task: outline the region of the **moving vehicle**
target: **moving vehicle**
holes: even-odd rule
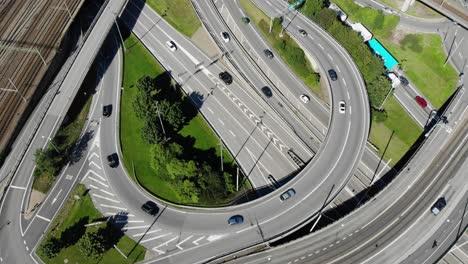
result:
[[[334,71],[336,70],[330,69],[329,68],[328,73],[332,81],[336,81],[337,79],[337,73]]]
[[[301,36],[306,37],[307,36],[307,32],[305,30],[301,29],[299,29],[299,34],[300,32]]]
[[[228,223],[229,225],[233,225],[242,224],[243,222],[243,216],[241,215],[235,215],[233,216],[228,219]]]
[[[339,104],[339,112],[340,114],[344,114],[346,109],[346,105],[345,101],[340,101]]]
[[[291,188],[292,189],[288,189],[287,191],[282,194],[281,193],[280,200],[283,201],[284,201],[290,198],[296,194],[295,190]]]
[[[308,96],[304,94],[303,94],[299,96],[301,97],[300,98],[304,103],[308,103],[310,100],[309,96]]]
[[[147,213],[153,216],[154,216],[158,213],[159,209],[155,203],[151,201],[147,201],[146,203],[142,205],[141,209]]]
[[[112,105],[106,105],[104,106],[103,107],[103,116],[108,117],[111,115],[112,111]]]
[[[271,96],[273,95],[270,88],[266,86],[264,87],[262,87],[261,90],[267,98],[273,97]]]
[[[233,80],[231,75],[226,71],[224,72],[219,73],[219,78],[224,81],[224,83],[228,85],[232,83],[232,79]]]
[[[425,99],[419,96],[416,96],[415,99],[418,104],[419,105],[423,108],[426,108],[427,107],[427,103]]]
[[[115,153],[108,155],[107,158],[108,163],[111,168],[113,168],[117,167],[119,163],[119,159],[117,153]]]
[[[226,32],[221,32],[221,35],[225,43],[228,43],[230,41],[230,37],[228,33]]]
[[[435,203],[432,207],[431,210],[431,211],[434,215],[438,215],[440,212],[446,205],[447,204],[445,199],[444,197],[440,197]]]
[[[299,0],[293,3],[288,6],[288,10],[295,10],[301,7],[305,2],[305,0]]]
[[[408,79],[403,76],[399,76],[399,79],[402,85],[405,86],[409,85],[409,83]]]
[[[166,46],[173,52],[175,52],[177,50],[177,46],[175,44],[172,40],[170,40],[166,42]]]
[[[264,52],[265,56],[271,59],[275,56],[273,54],[270,50],[266,49],[265,49]]]
[[[250,19],[247,17],[242,17],[242,21],[245,25],[246,24],[250,23]]]

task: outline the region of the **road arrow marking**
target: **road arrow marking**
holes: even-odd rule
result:
[[[50,204],[53,204],[57,201],[58,197],[62,191],[62,190],[61,188],[55,197],[54,196],[52,203]]]
[[[198,239],[192,242],[194,244],[198,246],[199,245],[198,242],[206,237],[204,236],[203,236]]]
[[[194,236],[192,235],[188,237],[176,245],[176,247],[180,249],[180,250],[184,250],[183,249],[180,245],[187,241],[188,240]]]

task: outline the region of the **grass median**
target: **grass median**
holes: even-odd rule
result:
[[[190,38],[201,27],[201,23],[198,17],[189,0],[146,0],[146,3],[165,19],[165,20],[180,32]]]
[[[265,38],[290,68],[311,90],[314,93],[320,98],[324,99],[324,94],[319,83],[320,78],[319,74],[314,71],[311,63],[303,51],[295,41],[295,40],[288,35],[286,31],[283,31],[283,37],[279,37],[279,32],[283,30],[281,24],[274,24],[271,33],[269,32],[270,22],[270,18],[264,13],[250,0],[240,0],[241,6],[248,16],[254,23]]]
[[[143,76],[157,77],[164,74],[164,70],[133,34],[129,34],[125,41],[127,49],[124,61],[124,88],[122,92],[121,102],[120,125],[120,137],[123,157],[122,159],[125,166],[132,177],[138,180],[141,185],[149,191],[159,197],[172,202],[179,203],[183,202],[177,193],[176,186],[165,180],[155,170],[152,165],[151,152],[153,145],[147,144],[141,136],[141,130],[144,125],[144,121],[138,118],[134,111],[133,104],[137,95],[136,83]],[[213,154],[218,162],[220,155],[219,140],[205,120],[201,115],[188,100],[184,100],[182,108],[195,113],[191,119],[184,125],[173,140],[180,140],[178,143],[184,146],[187,153],[191,153],[195,156],[208,158]],[[228,167],[233,165],[234,160],[228,151],[224,147],[223,152],[223,158],[225,166]],[[199,205],[211,205],[206,202]],[[161,87],[168,89],[169,87]],[[216,163],[218,167],[220,163]]]
[[[80,263],[96,263],[107,264],[132,263],[143,260],[145,255],[146,249],[125,235],[119,230],[114,231],[119,233],[118,239],[107,241],[103,243],[112,242],[105,247],[105,251],[101,254],[92,254],[89,256],[80,248],[82,238],[83,240],[87,233],[97,233],[105,227],[106,223],[102,215],[94,206],[89,194],[84,185],[80,184],[72,191],[70,196],[57,216],[51,224],[47,233],[39,245],[37,250],[37,254],[45,264]],[[90,226],[84,226],[99,221],[104,223]],[[60,251],[52,257],[47,256],[54,251]],[[117,247],[127,258],[122,256],[115,247]],[[51,245],[50,241],[55,241]]]

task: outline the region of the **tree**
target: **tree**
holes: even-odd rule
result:
[[[319,11],[324,10],[324,1],[322,0],[307,0],[301,9],[301,12],[307,16],[310,17],[314,17]]]
[[[199,190],[195,185],[195,183],[194,183],[189,180],[182,180],[184,181],[179,181],[176,183],[177,189],[179,195],[184,201],[193,203],[197,203],[199,200],[199,195],[200,191]]]
[[[95,258],[96,258],[101,254],[105,252],[104,242],[104,238],[100,235],[94,232],[86,232],[81,238],[78,242],[77,245],[79,250],[88,257]]]
[[[58,161],[56,155],[57,154],[52,153],[52,151],[47,150],[37,149],[35,153],[35,159],[36,167],[34,171],[34,176],[38,176],[44,174],[55,175],[58,171]]]
[[[175,102],[171,103],[167,100],[163,100],[159,103],[158,107],[161,113],[163,119],[176,131],[180,130],[183,125],[184,123],[185,125],[185,118],[183,114],[181,102]]]
[[[169,144],[158,144],[154,145],[151,151],[152,162],[151,163],[152,168],[162,177],[166,179],[170,179],[168,174],[166,165],[170,163],[173,159],[178,157],[182,155],[183,151],[183,147],[174,142]]]
[[[40,251],[46,258],[50,259],[55,257],[60,252],[61,248],[61,241],[55,237],[50,237],[50,238],[46,240],[40,249]]]
[[[197,165],[194,160],[185,161],[177,158],[173,158],[170,162],[166,164],[166,167],[169,175],[171,179],[175,180],[180,179],[187,179],[192,178],[197,175]]]
[[[367,85],[368,93],[371,106],[375,108],[379,107],[382,103],[389,90],[391,87],[390,81],[383,75],[379,75],[381,76],[378,76],[369,83]]]
[[[158,143],[162,141],[164,136],[160,124],[160,122],[157,117],[153,117],[146,120],[145,119],[144,125],[141,130],[141,136],[144,141],[149,144],[154,144]]]
[[[337,20],[337,16],[334,10],[333,10],[326,8],[324,9],[322,9],[315,13],[314,14],[313,16],[308,16],[311,17],[315,17],[315,19],[314,20],[321,26],[325,29],[329,29],[334,22],[338,22]],[[309,1],[307,1],[306,3],[306,7],[307,5]]]
[[[387,118],[387,112],[383,109],[384,110],[380,110],[372,108],[372,118],[375,122],[379,123],[384,122]]]

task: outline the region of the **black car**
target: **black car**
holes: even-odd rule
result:
[[[409,85],[409,83],[408,79],[403,76],[399,76],[399,80],[400,79],[402,85],[405,86]]]
[[[235,215],[231,217],[228,220],[228,224],[231,225],[242,224],[243,222],[243,216],[241,215]]]
[[[119,163],[119,159],[117,153],[114,153],[108,156],[107,157],[108,162],[109,166],[113,168],[117,167]]]
[[[440,197],[433,206],[432,205],[431,211],[434,215],[438,215],[440,212],[446,205],[447,204],[445,199],[444,197]]]
[[[329,68],[328,73],[332,81],[336,81],[337,79],[337,73],[334,71],[336,70],[330,69]]]
[[[233,80],[231,75],[228,72],[224,71],[226,72],[222,72],[219,74],[219,78],[223,80],[225,84],[229,85],[230,84],[231,84]]]
[[[271,59],[275,56],[273,54],[270,50],[266,49],[265,49],[264,52],[265,56]]]
[[[269,87],[265,86],[266,87],[262,87],[261,90],[267,98],[273,97],[271,96],[273,95],[271,89]]]
[[[149,201],[147,201],[146,203],[141,206],[142,210],[151,215],[154,216],[158,213],[159,209],[155,202]]]
[[[112,105],[106,105],[104,106],[103,107],[103,116],[108,117],[111,115],[112,111]]]

